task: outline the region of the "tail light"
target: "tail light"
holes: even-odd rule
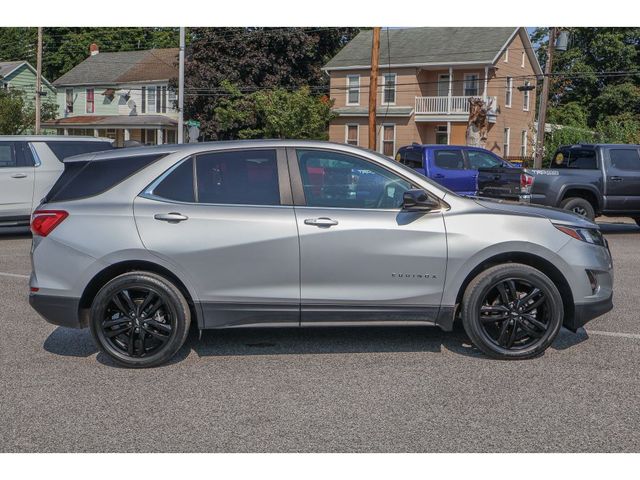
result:
[[[520,176],[520,183],[521,193],[531,193],[531,189],[534,181],[534,177],[528,174],[524,173],[523,172]]]
[[[61,210],[37,210],[32,214],[31,223],[31,232],[35,235],[45,237],[64,220],[68,216],[68,212]]]

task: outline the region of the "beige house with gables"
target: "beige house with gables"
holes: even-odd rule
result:
[[[536,80],[542,73],[525,27],[474,28],[464,27],[386,29],[381,32],[377,102],[377,151],[392,157],[400,147],[415,142],[425,144],[465,144],[470,97],[480,97],[491,104],[487,148],[504,157],[526,157],[531,155],[534,129]],[[323,67],[330,77],[330,95],[333,100],[336,117],[330,124],[329,139],[333,141],[368,147],[368,103],[372,30],[361,32]]]

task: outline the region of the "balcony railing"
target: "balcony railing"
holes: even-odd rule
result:
[[[465,114],[469,112],[469,100],[472,96],[429,96],[425,97],[415,97],[415,114],[441,114],[445,115],[450,114]],[[496,102],[496,97],[489,97],[488,100],[493,102],[490,114],[495,114]]]

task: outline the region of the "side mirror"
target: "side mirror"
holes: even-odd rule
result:
[[[402,209],[408,211],[431,211],[440,208],[439,202],[430,197],[423,189],[412,189],[404,192]]]

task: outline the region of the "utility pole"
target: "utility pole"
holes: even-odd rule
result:
[[[543,81],[543,86],[539,103],[538,119],[536,145],[534,164],[534,168],[538,169],[542,167],[545,129],[547,107],[552,68],[553,59],[556,37],[556,27],[551,27],[549,33],[549,38],[548,49]]]
[[[37,50],[36,71],[37,69],[36,77],[35,100],[35,134],[38,135],[41,133],[41,86],[42,64],[42,27],[37,27]]]
[[[369,139],[368,146],[370,150],[376,150],[376,115],[377,93],[378,67],[379,62],[380,36],[381,27],[373,27],[373,34],[371,56],[371,68],[370,77],[369,100],[368,134]]]
[[[179,75],[178,98],[178,131],[177,140],[178,144],[184,143],[184,77],[185,43],[185,27],[180,27],[180,37],[179,60]]]

